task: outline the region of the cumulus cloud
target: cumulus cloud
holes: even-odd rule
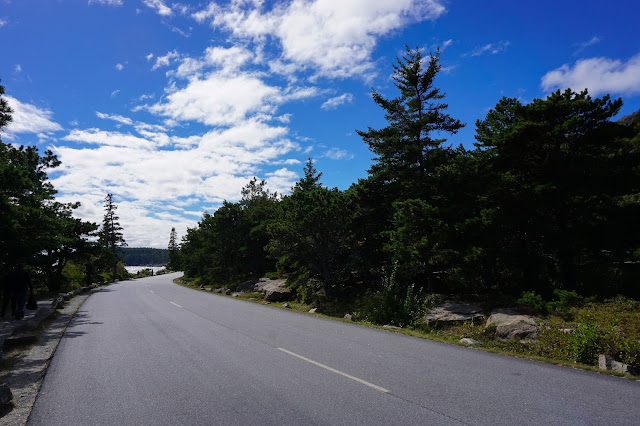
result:
[[[11,96],[5,95],[5,98],[9,106],[13,111],[12,116],[13,120],[6,126],[5,130],[8,138],[13,139],[15,134],[21,133],[46,134],[57,131],[63,130],[61,126],[52,120],[53,113],[47,109],[41,109],[34,105],[28,103],[24,103]]]
[[[96,112],[96,116],[99,118],[112,120],[118,122],[122,124],[133,125],[133,121],[129,118],[120,115],[112,114],[107,114],[99,112]]]
[[[346,77],[372,73],[374,69],[371,54],[379,37],[413,22],[436,19],[446,11],[441,0],[354,0],[347,2],[336,0],[293,0],[275,6],[270,10],[264,10],[262,1],[234,1],[224,7],[212,1],[205,9],[191,15],[199,22],[207,21],[214,27],[227,30],[237,37],[262,43],[271,38],[277,41],[282,49],[282,57],[286,62],[295,63],[298,67],[313,66],[319,75],[331,77]]]
[[[335,109],[339,106],[345,104],[353,102],[353,95],[350,93],[345,93],[339,96],[331,98],[324,102],[320,107],[325,110],[330,110]]]
[[[143,3],[148,7],[154,10],[158,14],[164,16],[171,16],[173,12],[171,8],[166,5],[162,0],[143,0]]]
[[[0,18],[0,28],[6,25],[7,23],[8,25],[8,20],[5,18]]]
[[[577,61],[572,66],[565,64],[560,67],[545,74],[541,80],[541,86],[544,91],[569,88],[575,91],[580,91],[587,88],[592,95],[598,95],[608,93],[631,95],[640,93],[640,54],[636,54],[627,61],[618,60],[602,57],[583,59]]]
[[[122,71],[124,69],[124,65],[120,63],[119,63],[115,65],[115,67],[118,71]]]

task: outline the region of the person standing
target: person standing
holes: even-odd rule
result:
[[[22,319],[24,316],[25,307],[29,290],[31,289],[31,281],[29,273],[25,270],[24,266],[21,262],[16,268],[12,277],[10,278],[13,282],[17,304],[15,315],[16,320]]]

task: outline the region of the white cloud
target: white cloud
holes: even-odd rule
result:
[[[582,51],[588,47],[598,43],[602,40],[598,36],[594,36],[589,40],[585,42],[577,43],[576,43],[572,46],[577,47],[576,51],[574,51],[573,56],[577,55],[582,52]]]
[[[286,62],[294,63],[299,67],[313,66],[320,75],[331,77],[345,77],[374,73],[374,66],[370,58],[378,38],[413,22],[436,19],[446,11],[440,0],[354,0],[346,2],[341,0],[293,0],[287,3],[278,4],[268,11],[263,11],[263,1],[233,1],[226,7],[213,2],[205,9],[191,15],[199,22],[209,21],[213,27],[225,29],[237,37],[253,40],[261,44],[271,38],[276,39],[283,51],[282,58]]]
[[[480,56],[486,54],[497,54],[502,52],[506,50],[506,48],[510,45],[510,41],[502,41],[495,43],[490,43],[476,48],[469,53],[464,54],[461,56]]]
[[[145,56],[147,57],[145,57],[147,61],[151,61],[149,60],[153,59],[154,55],[153,53],[149,53],[149,54]]]
[[[544,91],[569,88],[575,91],[580,91],[587,88],[592,95],[612,93],[631,95],[640,94],[640,52],[625,62],[603,57],[583,59],[576,61],[573,66],[566,64],[545,74],[541,80],[541,86]]]
[[[325,110],[329,110],[336,109],[338,106],[352,102],[354,97],[351,93],[345,93],[339,96],[331,98],[324,102],[320,107]]]
[[[14,68],[14,72],[17,73],[21,73],[22,71],[22,69],[20,64],[16,64]]]
[[[112,120],[118,122],[122,124],[131,125],[133,125],[133,121],[129,118],[120,115],[112,114],[107,114],[99,112],[96,112],[96,116],[102,119],[107,119]]]
[[[22,102],[11,96],[5,95],[4,97],[8,103],[9,107],[13,110],[12,116],[13,120],[6,126],[5,130],[8,138],[13,139],[15,134],[20,133],[46,134],[52,132],[63,130],[61,126],[52,120],[53,113],[49,110],[45,109],[41,109],[34,105]]]
[[[172,15],[172,9],[165,4],[162,0],[143,0],[143,3],[148,7],[152,9],[160,15],[164,16],[168,16]]]
[[[157,57],[156,60],[155,64],[153,65],[152,70],[155,70],[163,66],[168,66],[175,59],[179,57],[179,52],[178,54],[177,50],[172,50],[174,51],[169,52],[164,56]],[[146,59],[150,59],[148,55]]]
[[[8,20],[5,18],[0,18],[0,28],[6,25],[7,23],[8,25]]]
[[[351,154],[349,154],[346,150],[335,148],[333,148],[328,150],[324,153],[323,157],[335,160],[343,160],[341,159],[349,160],[355,157]]]
[[[117,132],[113,132],[103,131],[99,129],[93,128],[92,129],[82,130],[74,129],[66,136],[61,140],[90,144],[105,145],[109,146],[133,148],[140,149],[150,149],[154,146],[151,142],[143,138],[140,138],[130,134],[125,134]]]
[[[148,99],[152,99],[156,96],[153,94],[142,94],[137,98],[139,102],[140,101],[144,101]]]
[[[115,65],[115,67],[118,71],[122,71],[124,69],[124,65],[123,65],[120,63],[119,63]]]
[[[115,98],[120,91],[120,89],[118,89],[111,92],[110,96],[111,98]]]
[[[119,6],[123,5],[123,0],[88,0],[88,4],[92,4],[93,3],[106,5],[111,6]]]

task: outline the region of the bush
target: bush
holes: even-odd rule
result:
[[[536,313],[544,313],[546,310],[546,303],[543,298],[539,295],[532,291],[530,292],[523,292],[521,296],[517,301],[518,305],[528,311]]]
[[[406,326],[411,326],[424,315],[425,311],[424,299],[415,290],[413,284],[405,287],[398,283],[395,277],[395,267],[391,274],[387,277],[381,290],[372,294],[368,294],[360,303],[356,315],[374,323],[381,324],[393,324],[401,327]]]

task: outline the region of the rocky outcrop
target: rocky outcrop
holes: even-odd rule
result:
[[[500,340],[507,341],[515,338],[522,340],[532,340],[536,339],[539,331],[539,327],[534,317],[521,314],[511,309],[494,309],[487,321],[486,327],[495,326],[496,328],[495,337]]]
[[[430,309],[425,318],[426,325],[447,324],[451,324],[456,322],[467,321],[481,318],[484,319],[484,316],[480,307],[470,304],[445,303],[443,304],[436,304]]]
[[[237,291],[253,291],[257,283],[259,282],[258,279],[253,279],[242,282],[235,287]]]

